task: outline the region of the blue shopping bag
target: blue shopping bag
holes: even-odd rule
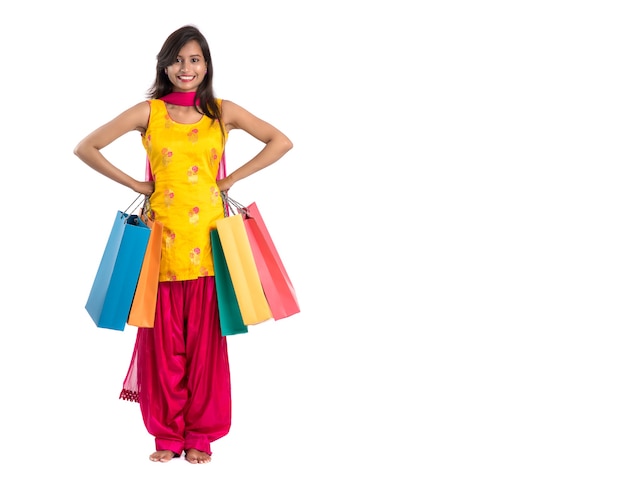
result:
[[[115,330],[123,331],[127,322],[151,231],[149,227],[136,215],[118,211],[98,269],[85,307],[97,327]]]

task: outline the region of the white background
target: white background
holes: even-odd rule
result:
[[[618,1],[330,1],[237,1],[19,2],[4,7],[0,17],[3,203],[0,362],[2,370],[1,477],[93,477],[334,478],[357,477],[414,478],[625,478],[626,418],[624,292],[626,286],[624,157],[626,20]],[[189,22],[205,32],[213,53],[215,94],[238,103],[283,130],[296,145],[280,162],[238,184],[230,194],[242,203],[257,201],[298,293],[302,312],[292,318],[265,323],[229,340],[233,386],[233,424],[230,434],[213,445],[214,462],[195,467],[180,459],[163,465],[149,462],[154,440],[145,432],[137,404],[117,400],[136,334],[97,329],[83,308],[115,213],[135,199],[135,194],[88,169],[71,151],[83,136],[143,98],[153,79],[156,55],[168,33]],[[138,134],[128,135],[104,150],[109,159],[132,175],[143,176],[144,156]],[[261,146],[235,131],[228,142],[229,171],[248,160]]]

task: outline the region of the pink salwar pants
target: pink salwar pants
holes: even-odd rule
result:
[[[219,321],[214,276],[187,281],[161,282],[159,286],[154,328],[138,328],[134,354],[121,397],[138,400],[146,429],[155,439],[156,450],[170,450],[179,455],[184,451],[192,448],[211,454],[211,443],[228,434],[231,424],[231,394],[230,375],[226,337],[222,336]],[[138,387],[133,387],[135,380]]]

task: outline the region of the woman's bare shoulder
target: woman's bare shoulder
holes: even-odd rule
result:
[[[142,133],[146,131],[149,122],[151,109],[150,100],[144,100],[132,106],[123,112],[116,118],[113,121],[117,123],[125,129],[129,130],[136,130],[142,132]]]

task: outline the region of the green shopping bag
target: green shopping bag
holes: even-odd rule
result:
[[[247,333],[249,328],[244,324],[237,300],[219,236],[218,231],[214,228],[210,233],[211,245],[214,267],[215,280],[221,331],[223,336]]]

